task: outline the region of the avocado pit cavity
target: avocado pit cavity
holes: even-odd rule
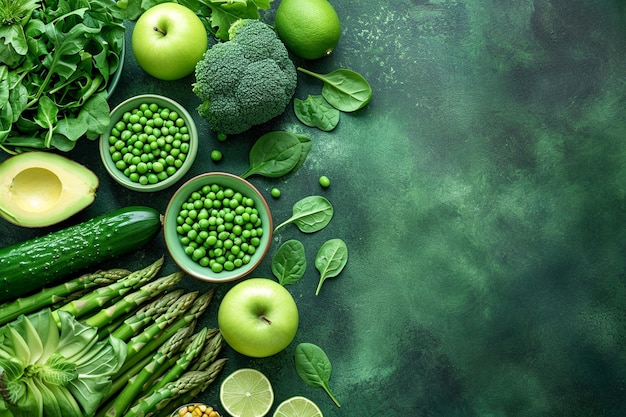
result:
[[[61,181],[55,173],[45,168],[29,168],[18,173],[14,179],[10,188],[13,201],[23,210],[29,212],[45,212],[58,203],[62,192],[63,186]]]

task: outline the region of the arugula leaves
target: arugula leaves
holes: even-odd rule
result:
[[[1,0],[9,5],[0,17],[0,38],[5,46],[0,49],[0,134],[0,148],[12,154],[26,150],[55,148],[62,151],[70,151],[78,139],[85,136],[92,141],[105,131],[109,123],[109,107],[107,101],[110,78],[120,67],[124,42],[123,12],[111,0],[47,0],[44,5],[34,0]]]

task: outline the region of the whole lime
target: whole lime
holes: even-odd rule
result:
[[[337,45],[341,34],[341,27],[338,15],[332,5],[326,0],[282,0],[276,11],[275,20],[275,29],[279,37],[290,51],[301,58],[312,60],[326,56],[333,52]]]

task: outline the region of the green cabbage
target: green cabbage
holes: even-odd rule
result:
[[[0,328],[0,415],[18,417],[84,417],[93,416],[111,385],[111,378],[121,367],[126,359],[127,345],[119,339],[112,337],[99,341],[96,328],[80,323],[70,314],[64,311],[52,312],[48,308],[27,316],[21,316],[14,321]]]

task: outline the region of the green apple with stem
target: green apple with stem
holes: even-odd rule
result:
[[[208,43],[208,37],[206,29],[199,17],[190,9],[178,3],[169,2],[156,5],[150,8],[139,17],[132,32],[131,45],[133,54],[140,67],[154,77],[164,80],[177,80],[190,74],[195,70],[195,66],[207,49]]]
[[[220,304],[218,311],[218,326],[224,339],[232,349],[244,355],[257,358],[267,357],[278,353],[286,348],[294,338],[298,328],[299,316],[296,302],[288,290],[275,281],[267,278],[250,278],[233,286],[226,294]]]

